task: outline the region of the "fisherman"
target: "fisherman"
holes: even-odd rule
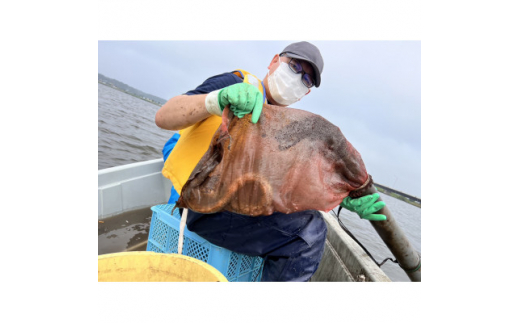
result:
[[[303,41],[288,45],[280,54],[276,54],[270,62],[267,74],[262,81],[252,74],[242,70],[233,71],[210,77],[195,89],[170,99],[156,114],[156,124],[161,128],[169,130],[180,130],[180,138],[175,139],[176,144],[171,151],[163,151],[166,161],[163,170],[163,175],[171,180],[173,185],[172,194],[169,203],[173,203],[195,167],[208,148],[215,132],[221,124],[222,112],[227,105],[239,119],[248,114],[252,114],[252,123],[257,123],[261,116],[262,108],[264,103],[281,106],[288,106],[295,103],[311,92],[311,88],[320,86],[324,63],[319,49],[311,43]],[[326,224],[320,212],[312,209],[289,214],[275,213],[269,215],[253,217],[225,211],[211,214],[204,214],[188,210],[187,225],[189,230],[196,233],[215,245],[246,255],[263,257],[265,261],[261,281],[309,281],[317,269],[323,254],[327,230]],[[355,199],[347,197],[340,205],[369,220],[385,220],[385,215],[373,214],[385,206],[383,201],[377,202],[378,194]]]

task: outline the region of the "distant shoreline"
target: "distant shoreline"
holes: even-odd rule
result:
[[[121,89],[117,87],[110,84],[105,83],[99,80],[98,79],[98,84],[102,84],[103,85],[119,91],[126,94],[130,95],[136,98],[140,99],[144,101],[158,106],[160,107],[163,105],[161,105],[156,102],[146,98],[138,96],[135,94]]]

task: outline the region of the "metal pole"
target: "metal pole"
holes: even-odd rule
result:
[[[417,252],[411,245],[404,233],[398,225],[387,206],[384,206],[378,213],[383,214],[387,217],[387,221],[370,221],[372,225],[393,254],[403,270],[404,270],[413,282],[421,282],[421,260]],[[368,194],[378,193],[377,189],[372,185],[368,189]]]

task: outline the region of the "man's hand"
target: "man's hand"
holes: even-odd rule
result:
[[[241,118],[247,114],[252,113],[252,122],[257,123],[263,107],[263,94],[259,91],[257,87],[247,83],[238,83],[210,93],[209,93],[206,99],[206,107],[209,113],[217,115],[222,115],[222,112],[228,104],[230,109],[237,117]]]
[[[373,193],[375,194],[365,196],[358,198],[354,199],[350,197],[346,197],[340,205],[345,208],[351,211],[355,212],[363,219],[374,221],[383,221],[387,219],[385,215],[381,214],[373,214],[382,209],[386,205],[384,201],[375,202],[379,199],[379,193]]]

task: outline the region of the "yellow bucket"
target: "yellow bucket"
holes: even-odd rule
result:
[[[227,282],[227,279],[218,270],[204,262],[194,258],[182,255],[174,254],[166,254],[144,251],[137,251],[135,252],[125,252],[102,255],[98,256],[98,281],[101,282]]]

